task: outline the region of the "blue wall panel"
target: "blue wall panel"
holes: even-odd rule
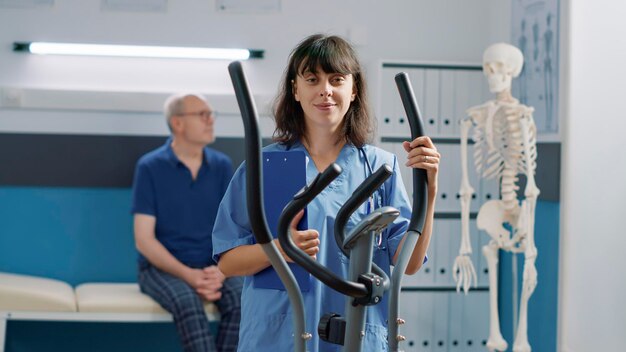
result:
[[[59,279],[75,285],[85,282],[136,282],[136,251],[134,247],[130,209],[131,189],[101,188],[64,188],[0,187],[0,271],[33,275]],[[77,323],[10,321],[7,327],[6,352],[66,351],[181,351],[173,323]]]
[[[0,187],[0,271],[43,276],[63,280],[73,285],[85,282],[136,282],[136,253],[134,246],[130,209],[131,191],[126,188],[56,188],[34,187]],[[122,324],[9,322],[6,351],[39,351],[38,343],[48,343],[46,351],[79,351],[88,341],[102,341],[102,350],[141,350],[168,351],[177,350],[178,346],[173,324]],[[534,351],[556,351],[559,227],[559,203],[540,201],[537,205],[535,235],[539,256],[536,264],[539,275],[539,284],[529,303],[529,338]],[[511,255],[503,253],[500,260],[500,311],[503,336],[512,344],[513,338]],[[521,289],[523,255],[518,255],[518,288]],[[124,344],[120,341],[136,341]]]
[[[0,187],[0,271],[36,275],[63,280],[73,285],[85,282],[136,282],[136,254],[132,230],[132,217],[130,213],[131,189],[115,189]]]
[[[530,344],[534,352],[553,352],[557,350],[557,340],[558,273],[559,253],[559,202],[538,201],[537,205],[535,223],[535,240],[538,253],[536,264],[538,275],[538,284],[528,303],[528,334]],[[512,271],[513,255],[501,251],[499,265],[499,305],[501,328],[503,336],[510,344],[508,350],[511,351],[514,339],[514,326],[513,311],[518,307],[521,294],[524,258],[523,254],[517,254],[517,302],[513,302],[513,279]]]

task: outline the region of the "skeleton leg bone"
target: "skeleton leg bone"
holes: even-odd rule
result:
[[[520,301],[519,321],[513,348],[513,352],[531,352],[531,347],[528,340],[527,327],[527,318],[528,302],[536,287],[537,283],[537,271],[535,265],[535,261],[538,253],[534,240],[534,225],[536,205],[537,198],[540,192],[536,185],[534,177],[534,165],[536,152],[532,138],[534,134],[534,125],[530,116],[524,116],[520,121],[525,147],[524,155],[526,168],[527,184],[524,193],[526,199],[522,204],[522,211],[526,235],[524,240],[525,244],[525,256],[522,293]]]
[[[523,282],[522,293],[520,301],[519,318],[518,327],[513,347],[513,352],[531,352],[531,347],[528,340],[528,333],[527,335],[528,327],[527,323],[528,321],[528,302],[537,284],[537,272],[535,266],[535,258],[527,258],[526,256],[524,264]]]
[[[526,239],[526,245],[523,278],[522,294],[520,300],[519,318],[518,327],[513,347],[513,352],[531,352],[531,347],[528,340],[528,336],[527,332],[528,328],[528,302],[536,287],[537,283],[537,271],[535,265],[535,261],[538,253],[534,243],[534,217],[536,197],[530,197],[522,204],[522,211],[527,220],[526,224],[528,233]]]
[[[488,245],[482,247],[482,251],[487,260],[489,273],[489,284],[490,306],[490,334],[487,343],[487,348],[491,351],[504,351],[507,349],[508,345],[502,336],[500,329],[498,309],[498,295],[497,274],[498,254],[499,248],[497,244],[494,240],[491,240]]]

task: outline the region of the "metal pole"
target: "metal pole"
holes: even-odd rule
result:
[[[419,233],[414,231],[408,231],[406,237],[403,247],[398,257],[398,260],[392,274],[389,301],[388,341],[388,344],[391,352],[398,352],[398,346],[400,341],[405,340],[398,334],[399,326],[402,323],[398,316],[399,304],[399,296],[401,288],[401,281],[409,260],[419,236]]]
[[[366,306],[362,305],[352,305],[353,299],[346,299],[346,327],[344,345],[344,351],[349,352],[360,352],[362,349],[362,345],[365,334]],[[361,274],[371,272],[371,266],[373,258],[373,250],[375,231],[371,231],[360,236],[355,245],[350,252],[349,273],[349,281],[357,282]]]

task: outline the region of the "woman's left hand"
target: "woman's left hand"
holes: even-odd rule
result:
[[[440,160],[441,156],[431,139],[427,136],[421,136],[410,142],[407,141],[403,142],[403,147],[408,154],[407,157],[406,167],[425,169],[427,173],[428,185],[429,189],[435,191],[437,190],[437,179]]]

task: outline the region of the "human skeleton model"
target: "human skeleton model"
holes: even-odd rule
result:
[[[462,287],[467,294],[472,280],[476,283],[476,273],[470,258],[472,252],[469,236],[469,223],[470,201],[474,190],[468,180],[467,149],[469,130],[474,127],[475,166],[480,177],[499,180],[501,199],[488,201],[480,208],[477,218],[477,227],[485,231],[493,239],[481,249],[488,262],[490,294],[490,333],[487,346],[490,351],[506,351],[507,345],[500,331],[497,304],[497,266],[499,249],[515,253],[524,253],[523,285],[519,308],[519,321],[513,348],[515,352],[531,352],[527,334],[527,303],[537,284],[537,274],[535,266],[537,251],[534,241],[534,221],[536,201],[540,192],[535,183],[534,175],[536,167],[536,129],[532,116],[534,109],[519,103],[511,94],[511,80],[520,73],[523,63],[522,52],[510,44],[499,43],[488,47],[483,56],[483,70],[488,80],[490,91],[496,94],[496,99],[467,110],[469,116],[461,122],[461,148],[462,178],[460,191],[461,205],[462,237],[460,252],[454,263],[453,272],[458,290]],[[519,172],[527,177],[523,200],[519,203],[517,196]],[[506,222],[511,230],[503,227]]]

